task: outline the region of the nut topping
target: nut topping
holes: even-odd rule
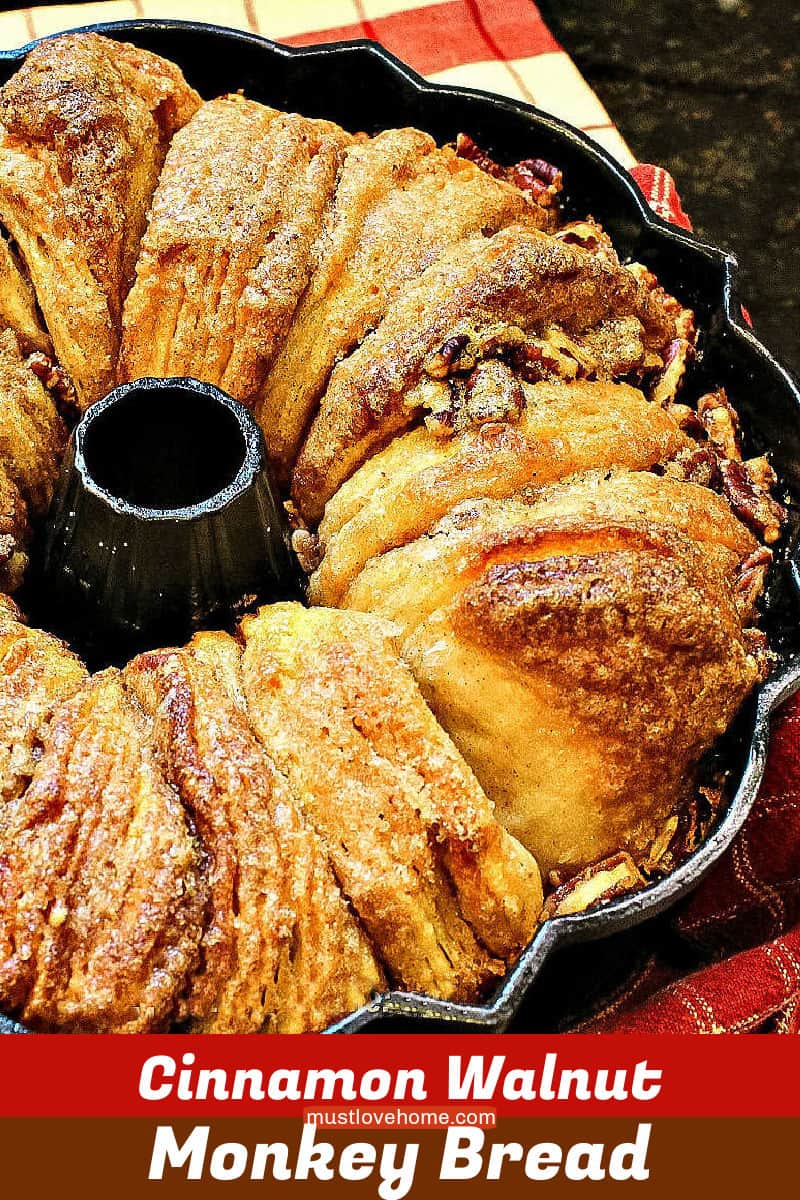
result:
[[[472,162],[487,174],[510,183],[520,189],[532,203],[544,208],[550,208],[555,205],[563,184],[561,171],[550,163],[538,158],[524,159],[511,166],[503,166],[494,160],[468,135],[459,133],[456,143],[456,155]]]

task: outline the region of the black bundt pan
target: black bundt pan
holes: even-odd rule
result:
[[[729,846],[748,814],[763,775],[771,712],[800,686],[800,636],[796,630],[800,567],[792,561],[798,526],[793,496],[800,496],[800,389],[745,324],[737,294],[737,262],[731,255],[705,244],[656,216],[627,172],[584,134],[527,104],[476,91],[428,83],[377,44],[363,41],[291,49],[249,34],[206,25],[168,20],[105,23],[91,28],[162,54],[180,64],[188,79],[206,98],[242,88],[247,96],[280,108],[331,119],[350,129],[372,131],[407,124],[429,131],[441,144],[466,131],[496,159],[508,162],[536,155],[557,164],[564,172],[566,213],[575,217],[590,213],[606,227],[621,255],[646,263],[667,287],[695,309],[701,334],[700,355],[687,384],[698,395],[706,385],[725,385],[739,410],[751,452],[768,448],[786,490],[792,514],[789,533],[769,580],[763,622],[780,659],[772,676],[748,702],[717,754],[729,771],[731,801],[704,844],[673,873],[638,894],[624,897],[596,911],[559,918],[545,924],[493,995],[482,1005],[460,1005],[399,992],[383,996],[331,1027],[331,1032],[403,1029],[501,1031],[509,1026],[544,963],[555,949],[621,932],[671,908],[692,890]],[[4,82],[19,66],[29,47],[0,54],[0,81]],[[24,1032],[19,1024],[0,1017],[6,1032]]]

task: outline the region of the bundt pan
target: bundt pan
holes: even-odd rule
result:
[[[467,1006],[399,992],[383,996],[331,1027],[331,1032],[409,1028],[502,1031],[512,1022],[536,976],[555,950],[580,941],[595,940],[629,929],[673,906],[697,884],[730,845],[753,803],[763,774],[772,712],[800,686],[800,636],[797,631],[800,560],[792,561],[798,535],[797,498],[800,494],[800,389],[746,326],[737,294],[737,262],[731,255],[701,242],[655,215],[628,174],[603,150],[578,131],[526,104],[476,91],[429,84],[377,44],[363,41],[290,49],[249,34],[206,25],[167,21],[134,21],[92,26],[96,31],[135,43],[177,62],[190,82],[206,97],[241,89],[251,98],[287,110],[330,119],[350,129],[374,132],[387,127],[412,125],[427,131],[442,144],[467,131],[494,159],[511,162],[533,155],[557,164],[565,177],[564,204],[568,218],[591,214],[605,226],[621,254],[648,265],[667,288],[695,310],[700,333],[699,354],[686,384],[696,395],[709,386],[725,385],[737,406],[751,452],[769,449],[791,513],[782,549],[777,552],[764,601],[763,624],[778,659],[772,676],[747,703],[714,755],[729,777],[727,807],[703,844],[672,873],[639,893],[625,896],[594,911],[556,918],[544,924],[510,973],[484,1005]],[[29,47],[0,54],[0,84],[18,68]],[[0,1031],[25,1032],[19,1025],[0,1016]]]

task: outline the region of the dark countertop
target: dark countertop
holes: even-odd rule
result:
[[[742,297],[751,312],[757,333],[785,364],[800,376],[800,7],[795,0],[694,0],[661,0],[657,5],[639,0],[539,0],[538,6],[546,22],[594,88],[639,160],[663,164],[674,176],[685,208],[699,236],[737,254],[742,270]]]

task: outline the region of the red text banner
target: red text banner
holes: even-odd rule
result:
[[[355,1113],[353,1127],[365,1126],[364,1113],[449,1110],[451,1115],[490,1112],[493,1118],[630,1117],[647,1121],[660,1117],[799,1117],[800,1039],[782,1038],[591,1036],[548,1037],[427,1035],[332,1037],[143,1036],[137,1038],[35,1035],[3,1038],[0,1044],[0,1114],[4,1117],[144,1117],[156,1122],[238,1117],[302,1118],[307,1114],[336,1110]]]

